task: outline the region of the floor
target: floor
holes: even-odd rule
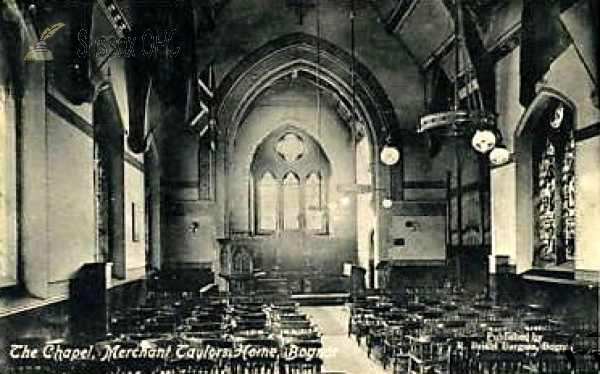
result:
[[[312,318],[311,319],[318,327],[322,333],[323,349],[324,360],[323,373],[334,374],[389,374],[390,372],[383,369],[381,365],[373,359],[367,358],[366,349],[364,345],[358,346],[355,338],[347,336],[348,310],[346,306],[307,306],[300,309]]]

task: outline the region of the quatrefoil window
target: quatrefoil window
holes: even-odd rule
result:
[[[295,161],[299,159],[303,156],[304,152],[304,143],[303,139],[299,135],[292,133],[286,133],[279,139],[276,145],[276,150],[277,154],[287,162],[291,162]]]

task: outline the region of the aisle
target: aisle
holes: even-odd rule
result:
[[[323,373],[330,373],[365,374],[389,374],[389,372],[384,370],[379,363],[371,359],[367,358],[365,345],[358,346],[354,337],[350,338],[347,335],[348,312],[344,306],[322,306],[308,307],[300,307],[319,328],[323,335],[323,346],[326,350],[337,349],[336,354],[326,358],[324,362]]]

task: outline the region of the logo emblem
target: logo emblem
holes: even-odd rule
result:
[[[46,41],[52,36],[61,28],[66,25],[63,23],[57,23],[45,29],[42,34],[34,49],[28,51],[24,58],[24,61],[53,61],[53,53],[47,49],[46,45]]]

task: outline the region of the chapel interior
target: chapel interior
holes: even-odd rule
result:
[[[597,71],[598,0],[4,0],[0,2],[0,372],[105,373],[599,373],[598,298],[600,275],[600,134]],[[205,347],[226,349],[249,347],[275,354],[199,355]],[[294,356],[312,349],[321,354]]]

